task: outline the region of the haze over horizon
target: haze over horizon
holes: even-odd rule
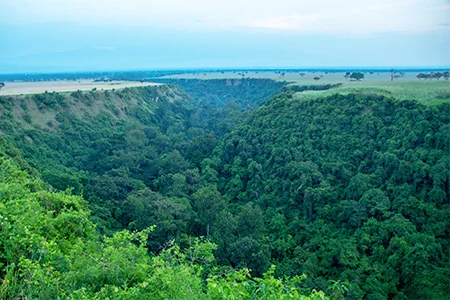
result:
[[[319,67],[450,67],[450,1],[446,0],[348,1],[344,4],[329,0],[303,1],[282,0],[278,1],[234,0],[218,3],[202,0],[187,1],[176,0],[160,1],[124,0],[108,1],[69,0],[65,1],[47,0],[38,1],[18,0],[2,3],[0,14],[0,73],[32,72],[97,71],[148,69],[198,68]]]

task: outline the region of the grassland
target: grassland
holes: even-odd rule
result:
[[[338,88],[322,92],[308,91],[301,93],[297,93],[295,97],[300,98],[322,96],[337,93],[347,94],[351,92],[373,94],[381,94],[389,97],[393,97],[400,100],[416,100],[419,102],[429,105],[436,105],[445,102],[450,102],[450,82],[446,81],[436,81],[432,82],[428,81],[415,81],[373,82],[367,81],[369,82],[347,82]]]
[[[417,72],[405,72],[403,76],[391,81],[390,73],[385,71],[365,72],[365,80],[357,81],[350,81],[344,77],[344,71],[329,72],[319,71],[300,72],[282,71],[230,71],[202,72],[188,71],[183,74],[169,75],[161,78],[202,79],[202,80],[215,79],[263,78],[287,82],[298,85],[317,85],[342,83],[341,87],[326,91],[308,91],[295,94],[298,99],[317,97],[337,93],[347,94],[351,92],[373,94],[380,94],[402,100],[415,100],[428,105],[435,105],[445,102],[450,102],[450,80],[420,80],[416,79]],[[91,80],[65,80],[30,82],[7,82],[5,87],[0,90],[0,95],[36,94],[46,92],[69,92],[78,90],[85,91],[94,89],[101,90],[107,90],[153,85],[157,84],[147,82],[143,84],[136,81],[95,82]]]
[[[419,80],[416,78],[417,72],[405,72],[404,76],[391,81],[390,72],[385,72],[365,73],[365,79],[361,81],[350,81],[344,77],[344,72],[338,72],[329,73],[321,72],[307,72],[302,76],[298,73],[286,72],[284,76],[274,72],[246,72],[243,77],[241,72],[227,71],[229,72],[193,73],[189,73],[176,75],[166,76],[167,78],[204,79],[243,78],[266,78],[287,81],[299,85],[329,84],[342,83],[342,87],[326,91],[310,91],[298,93],[295,95],[298,99],[316,97],[332,94],[337,92],[344,94],[352,92],[372,94],[380,94],[402,100],[415,100],[428,105],[435,105],[444,102],[450,102],[450,81],[442,79],[440,80]],[[314,80],[314,77],[319,77],[319,80]]]
[[[139,82],[131,81],[94,82],[93,80],[78,80],[74,81],[64,80],[60,80],[56,81],[49,81],[27,82],[6,82],[6,85],[0,91],[0,96],[8,95],[35,94],[44,93],[45,91],[52,92],[69,92],[78,90],[85,91],[94,89],[101,90],[106,90],[119,89],[127,87],[133,87],[153,85],[158,85],[155,83],[149,83],[147,82],[143,84]]]

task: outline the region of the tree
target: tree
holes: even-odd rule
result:
[[[345,190],[347,198],[353,200],[359,200],[362,195],[371,188],[373,184],[372,181],[373,181],[371,177],[370,176],[366,174],[359,173],[354,176],[351,179]]]
[[[364,193],[361,198],[359,202],[367,208],[367,212],[369,213],[369,217],[374,217],[378,219],[388,216],[388,212],[390,208],[391,204],[389,199],[384,192],[379,189],[371,189]]]
[[[348,77],[351,79],[355,79],[357,81],[361,81],[359,80],[364,79],[364,74],[360,72],[354,72]]]
[[[317,76],[313,78],[316,82],[317,81],[321,79],[321,77],[317,77]]]
[[[238,216],[238,227],[239,229],[238,234],[241,236],[251,236],[257,238],[261,236],[264,229],[264,224],[263,215],[262,211],[259,206],[255,206],[250,204],[246,204],[248,205],[244,206]]]
[[[5,83],[1,82],[0,83],[0,91],[5,85]]]
[[[450,74],[450,72],[446,71],[447,72],[443,72],[443,76],[445,80],[449,80]]]
[[[206,236],[209,236],[212,223],[215,221],[219,213],[224,210],[226,205],[225,201],[221,195],[217,190],[216,185],[208,185],[200,189],[192,195],[193,206],[198,214],[199,222],[205,230],[202,230],[202,234],[206,234]]]
[[[432,76],[433,78],[439,80],[442,76],[443,78],[444,74],[440,72],[435,72],[437,73],[433,73]]]
[[[419,75],[418,73],[416,77],[420,80],[420,79],[424,79],[428,76],[427,75],[423,73],[419,73]]]

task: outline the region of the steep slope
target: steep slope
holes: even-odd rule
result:
[[[180,87],[196,99],[212,105],[225,106],[228,102],[233,101],[237,103],[240,107],[248,109],[257,107],[263,104],[272,96],[280,92],[287,82],[283,81],[277,81],[269,79],[256,79],[252,78],[232,79],[210,79],[206,80],[198,79],[182,79],[160,78],[150,79],[153,82],[175,85]]]
[[[350,290],[346,297],[352,298],[383,299],[387,298],[404,299],[445,299],[449,288],[450,184],[450,105],[427,107],[411,101],[400,102],[379,96],[353,94],[332,96],[315,100],[296,100],[289,91],[275,98],[252,114],[250,118],[225,138],[216,151],[219,190],[239,207],[249,203],[262,211],[264,223],[258,230],[264,232],[264,237],[252,237],[255,241],[269,248],[270,261],[277,264],[280,276],[305,273],[311,278],[308,286],[326,288],[326,277],[346,282]],[[247,224],[254,222],[254,215],[249,215]]]
[[[187,116],[191,108],[191,98],[179,89],[167,86],[128,89],[111,92],[107,91],[101,92],[95,91],[84,93],[79,91],[68,94],[52,93],[21,97],[0,97],[1,133],[13,140],[15,145],[22,150],[26,159],[40,170],[45,178],[49,170],[53,177],[58,176],[54,168],[65,167],[79,170],[103,172],[98,160],[105,158],[105,151],[109,153],[116,152],[118,156],[125,156],[123,147],[133,150],[147,146],[147,152],[160,153],[178,148],[185,138]],[[51,184],[60,189],[68,187],[82,188],[72,181],[65,183],[46,178]],[[163,142],[165,147],[160,146]]]
[[[177,88],[170,86],[159,86],[107,91],[75,92],[68,94],[50,93],[18,97],[0,97],[0,132],[22,151],[25,159],[42,173],[43,179],[57,189],[73,188],[73,192],[95,200],[89,201],[96,216],[108,223],[104,226],[111,228],[119,228],[119,223],[111,224],[111,218],[116,201],[122,201],[130,191],[146,184],[150,186],[160,170],[157,160],[162,156],[169,153],[183,160],[184,165],[189,164],[178,154],[192,136],[203,135],[202,129],[189,133],[189,116],[192,110],[192,98]],[[105,186],[109,184],[110,188],[105,190]]]
[[[60,123],[57,119],[62,113],[78,119],[86,120],[94,118],[105,114],[113,118],[124,120],[143,112],[153,113],[158,106],[158,102],[166,102],[187,101],[190,97],[175,87],[162,85],[164,86],[149,86],[137,88],[127,88],[119,90],[107,91],[101,91],[93,90],[89,92],[85,92],[77,91],[69,93],[48,93],[31,95],[15,96],[4,96],[0,97],[0,115],[2,118],[0,125],[1,130],[10,131],[12,125],[9,117],[12,117],[15,124],[26,129],[56,130]]]
[[[188,198],[203,186],[203,181],[199,169],[202,160],[210,156],[216,144],[216,139],[234,127],[242,118],[242,109],[231,106],[221,107],[203,106],[176,86],[159,86],[134,88],[112,91],[75,92],[68,94],[47,93],[34,96],[0,97],[0,133],[21,150],[26,161],[40,171],[44,180],[57,190],[72,189],[73,193],[83,195],[93,213],[91,217],[99,229],[110,234],[121,228],[142,229],[154,224],[159,224],[153,235],[152,250],[159,250],[170,240],[194,232],[195,214]]]

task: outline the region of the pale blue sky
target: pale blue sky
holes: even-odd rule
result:
[[[266,67],[446,67],[450,66],[450,1],[446,0],[354,0],[342,1],[320,0],[311,1],[289,0],[268,1],[264,0],[192,1],[172,0],[157,1],[129,0],[0,0],[0,72],[33,72],[146,69],[161,68]]]

